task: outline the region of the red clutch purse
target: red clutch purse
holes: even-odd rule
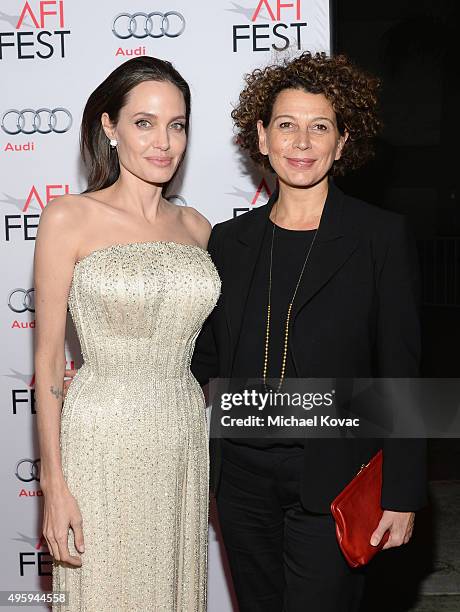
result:
[[[381,506],[382,468],[383,460],[383,453],[380,449],[377,454],[371,459],[367,465],[363,465],[361,469],[353,479],[331,503],[331,511],[336,523],[336,533],[339,545],[347,561],[352,568],[367,564],[384,545],[390,536],[387,530],[378,546],[371,546],[370,541],[371,535],[377,527],[383,513]]]

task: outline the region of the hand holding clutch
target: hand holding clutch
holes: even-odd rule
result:
[[[379,543],[375,546],[370,544],[371,537],[379,525],[383,512],[381,505],[383,451],[379,450],[377,454],[371,459],[367,465],[363,465],[361,469],[353,479],[331,503],[331,511],[336,523],[336,531],[338,542],[347,561],[352,568],[367,564],[386,543],[389,536],[389,531],[385,532]]]

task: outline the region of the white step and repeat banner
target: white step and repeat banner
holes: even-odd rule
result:
[[[1,521],[0,590],[50,590],[50,556],[41,532],[41,493],[39,479],[39,457],[35,423],[33,353],[34,318],[33,259],[34,242],[41,211],[54,198],[66,193],[78,193],[85,188],[85,173],[79,157],[79,127],[83,108],[89,94],[116,66],[134,56],[149,55],[171,60],[190,84],[192,92],[192,124],[186,160],[169,193],[178,204],[195,206],[214,223],[245,213],[266,202],[274,181],[249,164],[234,145],[230,112],[243,84],[243,75],[254,68],[307,49],[330,51],[329,0],[96,0],[0,0],[0,195],[2,222],[0,233],[1,291],[0,417]],[[220,540],[211,524],[209,559],[209,611],[227,612],[233,609]],[[68,316],[66,354],[68,367],[82,363],[70,315]]]

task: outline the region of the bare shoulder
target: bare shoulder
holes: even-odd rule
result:
[[[204,248],[206,248],[208,242],[212,227],[209,221],[204,215],[194,208],[189,206],[181,207],[181,213],[184,224],[197,242]]]
[[[54,199],[47,204],[41,214],[37,234],[37,245],[40,249],[44,242],[50,243],[52,241],[59,245],[64,249],[76,252],[88,221],[88,211],[89,203],[85,197],[78,195],[74,195],[68,194]]]
[[[40,222],[40,226],[58,226],[56,227],[66,226],[70,223],[69,229],[83,214],[84,198],[78,195],[73,195],[70,194],[58,197],[49,202],[41,213]]]

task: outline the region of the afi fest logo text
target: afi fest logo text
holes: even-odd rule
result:
[[[23,416],[36,415],[35,404],[35,373],[19,371],[10,367],[10,373],[2,375],[7,379],[11,379],[11,414],[14,416]]]
[[[3,223],[4,233],[3,239],[7,242],[35,240],[40,216],[41,212],[48,203],[57,197],[70,193],[70,189],[69,184],[56,184],[58,183],[39,186],[33,185],[29,187],[25,197],[16,197],[4,192],[0,194],[0,204],[10,204],[15,210],[13,213],[5,214]]]
[[[242,200],[241,205],[233,208],[233,217],[236,217],[249,211],[254,209],[258,205],[266,204],[271,195],[272,191],[268,184],[266,179],[263,177],[259,183],[255,192],[251,191],[246,191],[236,187],[233,188],[233,192],[227,194],[238,198]]]
[[[125,57],[146,55],[147,53],[145,42],[159,39],[174,39],[182,35],[186,27],[186,22],[184,16],[180,13],[173,10],[163,12],[159,11],[143,12],[139,11],[135,12],[126,12],[117,14],[114,18],[112,24],[112,33],[118,40],[133,42],[140,45],[134,48],[118,47],[115,53],[115,57]]]
[[[8,14],[0,8],[0,22],[7,22],[14,31],[0,31],[0,60],[15,58],[19,60],[27,60],[34,59],[45,60],[55,56],[65,59],[66,51],[66,38],[72,33],[66,26],[63,0],[43,0],[32,2],[25,2],[19,15]]]
[[[279,0],[259,0],[255,8],[246,8],[232,1],[233,8],[227,10],[245,16],[251,23],[234,24],[232,36],[233,44],[233,52],[252,50],[254,52],[260,51],[265,52],[273,50],[283,51],[292,46],[297,50],[302,49],[302,36],[307,26],[307,22],[301,20],[301,0],[294,0],[290,2]]]
[[[43,535],[29,536],[21,532],[17,532],[17,537],[12,538],[13,541],[20,543],[21,548],[18,552],[18,574],[21,578],[25,576],[32,577],[34,576],[39,577],[52,575],[52,559],[49,552],[46,540]]]
[[[36,415],[35,404],[35,373],[26,372],[17,370],[10,367],[9,373],[3,374],[3,378],[11,380],[10,394],[11,400],[11,415],[27,417]],[[65,369],[75,369],[76,365],[74,360],[66,358]]]

